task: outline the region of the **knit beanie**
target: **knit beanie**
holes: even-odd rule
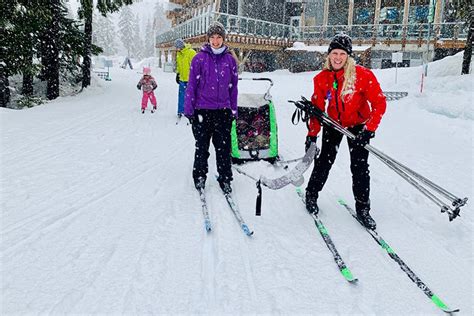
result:
[[[175,47],[178,49],[181,49],[185,47],[185,44],[183,39],[181,38],[177,38],[179,39],[176,39],[175,43]]]
[[[341,49],[347,52],[348,56],[352,54],[352,41],[350,37],[346,34],[340,33],[341,34],[336,34],[329,45],[328,51],[328,55],[332,50],[337,49]]]
[[[215,34],[220,35],[224,40],[225,38],[226,32],[224,26],[220,23],[216,21],[214,23],[210,25],[207,31],[207,36],[208,38]]]

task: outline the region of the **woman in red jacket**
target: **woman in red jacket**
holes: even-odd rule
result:
[[[364,148],[375,135],[376,130],[386,109],[386,101],[379,84],[371,70],[355,64],[352,54],[352,42],[350,37],[344,34],[336,34],[329,46],[327,59],[322,71],[314,77],[314,91],[311,102],[320,109],[327,112],[330,117],[336,120],[356,136],[355,140],[347,139],[350,153],[353,190],[358,218],[370,229],[376,229],[376,223],[370,215],[370,201],[369,197],[370,185],[368,158],[369,152]],[[324,186],[337,153],[343,134],[330,127],[324,127],[323,131],[321,152],[315,163],[313,171],[306,190],[306,205],[309,213],[319,213],[317,201],[320,192]],[[315,142],[321,127],[319,121],[315,118],[311,118],[306,144],[307,149],[311,142]]]

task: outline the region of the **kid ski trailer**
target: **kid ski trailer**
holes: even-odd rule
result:
[[[239,78],[239,80],[245,80],[268,81],[270,85],[264,94],[253,94],[239,93],[238,98],[238,119],[234,120],[231,131],[232,149],[232,162],[238,164],[247,161],[265,160],[273,163],[278,157],[278,140],[277,125],[274,106],[271,99],[270,90],[273,85],[272,79],[267,78]]]

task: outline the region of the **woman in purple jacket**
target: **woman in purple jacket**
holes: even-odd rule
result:
[[[207,31],[208,41],[197,55],[192,60],[188,85],[186,91],[184,110],[185,116],[190,120],[195,141],[195,155],[193,173],[193,177],[196,189],[204,190],[208,169],[209,150],[211,139],[215,149],[219,184],[224,193],[229,194],[232,190],[230,185],[232,180],[231,159],[231,128],[233,119],[237,118],[238,68],[236,61],[224,43],[225,35],[225,30],[222,24],[214,22]]]

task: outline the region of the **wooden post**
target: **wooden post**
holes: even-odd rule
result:
[[[442,9],[442,1],[440,0],[436,0],[435,8],[434,19],[433,23],[436,24],[437,24],[441,23],[441,19],[442,19],[441,15]]]
[[[349,0],[348,17],[347,25],[350,27],[353,25],[353,18],[354,4],[354,0]]]
[[[325,0],[324,3],[323,21],[323,30],[325,31],[328,24],[329,6],[329,0]]]
[[[408,25],[409,12],[410,6],[410,0],[404,0],[404,8],[403,21],[402,23],[404,26]]]
[[[379,23],[380,16],[381,4],[381,0],[376,0],[374,18],[374,25],[378,25]]]
[[[404,0],[404,12],[402,24],[403,24],[402,29],[402,47],[403,49],[406,45],[407,31],[409,29],[407,29],[409,21],[408,20],[409,16],[410,4],[410,0]]]

